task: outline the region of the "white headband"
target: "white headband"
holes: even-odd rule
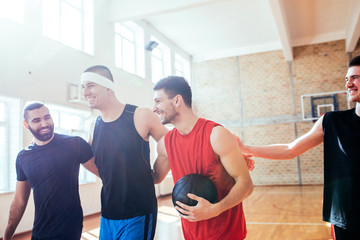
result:
[[[91,72],[84,72],[81,76],[81,84],[85,84],[87,82],[92,82],[100,85],[111,90],[115,92],[114,89],[115,89],[115,85],[114,82],[107,78],[95,73]]]

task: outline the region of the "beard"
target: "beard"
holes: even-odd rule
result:
[[[35,138],[41,141],[45,141],[49,140],[53,136],[54,126],[55,125],[50,125],[47,127],[40,128],[36,130],[29,127],[29,130]],[[47,133],[40,133],[41,129],[42,130],[44,129],[48,129],[51,130]]]
[[[173,124],[173,123],[175,119],[178,115],[178,113],[176,113],[174,108],[172,108],[172,109],[165,112],[164,113],[160,118],[162,124],[164,125],[169,124]]]

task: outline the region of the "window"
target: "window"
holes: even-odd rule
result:
[[[21,150],[21,120],[20,104],[21,104],[19,99],[0,96],[0,193],[14,191],[16,183],[16,172],[15,163],[18,152]]]
[[[120,68],[130,73],[135,74],[143,78],[145,77],[144,54],[144,30],[139,26],[133,22],[129,21],[121,24],[119,23],[115,23],[115,65]]]
[[[156,42],[160,44],[159,45],[151,51],[152,55],[151,59],[152,65],[152,82],[156,83],[157,81],[166,76],[170,75],[171,69],[171,65],[170,48],[168,47],[164,44],[154,37],[152,37],[151,40]]]
[[[43,35],[61,42],[66,45],[78,50],[83,51],[89,54],[93,55],[93,0],[48,0],[42,1],[43,7]]]
[[[14,0],[8,1],[4,0],[6,1],[0,1],[0,17],[9,19],[16,22],[20,24],[24,24],[24,18],[25,4],[25,0]]]
[[[175,55],[175,75],[184,77],[186,80],[190,82],[190,66],[189,61],[188,61],[184,58],[178,54],[176,52]]]
[[[93,118],[90,111],[81,110],[52,104],[46,104],[47,108],[48,107],[54,122],[54,131],[57,133],[83,137],[82,138],[87,142],[89,138],[89,134],[90,126]],[[81,166],[79,174],[79,183],[81,184],[88,183],[96,181],[96,177],[91,173]]]

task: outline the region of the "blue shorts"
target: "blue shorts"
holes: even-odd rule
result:
[[[100,228],[100,233],[99,240],[117,240],[121,239],[132,240],[153,240],[154,237],[157,218],[157,213],[153,213],[155,214],[150,214],[122,220],[114,220],[101,217]]]

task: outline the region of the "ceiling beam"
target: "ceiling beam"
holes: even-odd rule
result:
[[[276,24],[282,46],[285,59],[288,62],[292,61],[293,59],[292,45],[291,44],[289,31],[287,23],[286,15],[284,9],[284,5],[282,0],[269,0],[270,6],[274,17],[275,23]]]
[[[352,3],[351,11],[346,28],[346,33],[345,31],[346,37],[346,52],[353,52],[355,49],[359,39],[360,35],[360,1],[357,0],[353,0]]]

